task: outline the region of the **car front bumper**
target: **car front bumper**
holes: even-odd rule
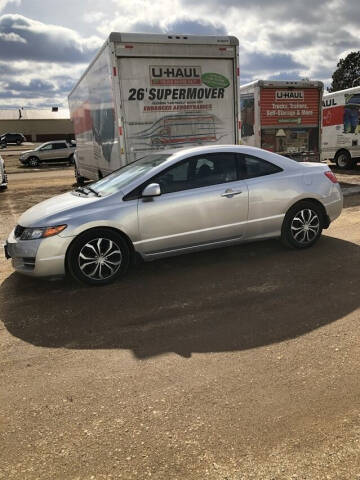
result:
[[[65,275],[65,258],[67,249],[73,238],[71,237],[61,237],[57,235],[48,238],[33,240],[22,240],[15,238],[14,229],[10,234],[5,244],[5,256],[11,259],[13,267],[16,271],[26,275],[37,277],[41,277]]]

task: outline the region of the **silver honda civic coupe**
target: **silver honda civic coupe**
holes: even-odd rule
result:
[[[314,245],[325,228],[340,215],[343,203],[342,193],[336,178],[327,165],[316,163],[300,163],[267,151],[251,147],[231,145],[188,148],[149,154],[98,181],[44,201],[27,210],[19,219],[17,226],[10,234],[5,245],[5,254],[18,272],[38,277],[70,274],[78,280],[93,285],[108,284],[125,273],[134,255],[139,254],[146,261],[162,257],[255,240],[278,237],[289,247],[302,249]]]

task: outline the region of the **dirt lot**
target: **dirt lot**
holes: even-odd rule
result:
[[[301,252],[285,250],[276,240],[189,255],[135,266],[125,280],[101,289],[82,287],[68,280],[52,281],[34,280],[14,274],[9,263],[0,259],[0,479],[115,479],[204,480],[289,480],[353,480],[360,477],[360,321],[360,195],[346,198],[346,209],[314,248]],[[70,188],[74,178],[70,170],[10,175],[9,191],[0,195],[0,238],[4,238],[21,212],[36,202]]]

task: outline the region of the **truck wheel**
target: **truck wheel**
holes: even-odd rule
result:
[[[289,209],[285,216],[282,227],[281,238],[283,244],[288,247],[302,249],[310,247],[317,242],[321,235],[323,227],[323,213],[320,207],[313,202],[304,200],[299,202]]]
[[[339,169],[350,169],[354,166],[354,162],[349,152],[345,150],[338,151],[334,159],[336,164]]]
[[[85,179],[84,177],[80,175],[78,169],[76,165],[76,163],[74,163],[74,172],[77,185],[81,186],[84,185]]]
[[[40,163],[39,159],[37,157],[33,156],[31,156],[28,160],[28,165],[33,168],[39,167]]]
[[[130,253],[128,245],[121,235],[111,230],[97,228],[84,233],[77,238],[71,245],[67,255],[67,265],[69,273],[78,281],[91,285],[105,285],[111,283],[117,278],[124,275],[128,268],[130,261]]]

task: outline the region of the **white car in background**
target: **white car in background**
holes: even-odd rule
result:
[[[3,159],[0,155],[0,190],[6,189],[7,187],[7,176],[5,166],[5,164]]]
[[[73,164],[76,144],[72,142],[68,142],[64,139],[59,141],[53,141],[45,143],[32,150],[26,151],[19,156],[19,161],[24,165],[37,168],[41,163],[65,162],[69,164]]]

